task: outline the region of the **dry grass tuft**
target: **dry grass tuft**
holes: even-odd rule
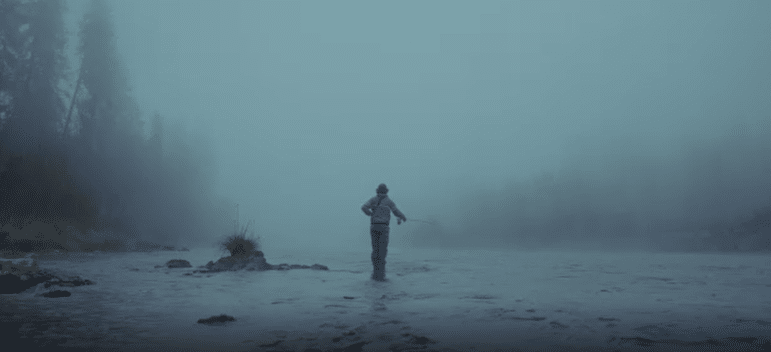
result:
[[[223,250],[227,250],[232,257],[247,256],[253,254],[261,254],[259,242],[259,237],[255,237],[253,231],[249,230],[250,225],[252,225],[254,221],[250,221],[242,228],[237,230],[231,235],[225,238],[221,244]]]

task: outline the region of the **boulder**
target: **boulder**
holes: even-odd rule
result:
[[[12,259],[6,259],[0,258],[0,294],[17,294],[25,291],[40,284],[44,284],[45,288],[56,286],[72,287],[77,286],[94,284],[92,281],[74,277],[63,279],[39,269],[37,263],[29,256],[24,258]]]
[[[0,275],[11,274],[18,276],[26,275],[30,275],[39,272],[39,268],[37,264],[33,258],[29,255],[23,258],[9,259],[0,258]]]
[[[54,277],[45,273],[36,273],[38,274],[16,276],[18,275],[8,274],[0,275],[0,294],[15,294],[23,292],[37,285],[45,282]]]
[[[71,292],[64,290],[54,290],[49,292],[42,294],[43,297],[52,298],[56,298],[67,297],[71,296]]]
[[[232,321],[236,321],[234,317],[223,314],[222,314],[218,316],[212,316],[209,318],[203,319],[199,319],[196,323],[203,324],[221,324]]]
[[[76,276],[77,277],[71,277],[66,279],[62,279],[58,277],[54,277],[45,282],[44,287],[48,288],[52,286],[73,287],[81,286],[86,285],[92,285],[95,283],[90,280],[81,278]]]
[[[52,275],[42,272],[39,268],[36,262],[29,256],[24,258],[9,259],[0,258],[0,294],[13,294],[20,293],[41,283],[53,278]]]
[[[312,264],[310,268],[314,270],[329,270],[329,268],[327,266],[319,264],[314,264],[313,266]]]
[[[210,261],[205,267],[209,272],[234,271],[241,270],[258,271],[269,270],[271,269],[271,265],[267,263],[264,257],[260,255],[261,253],[253,253],[250,255],[229,256],[221,258],[215,262]]]
[[[167,262],[166,265],[169,268],[183,268],[192,267],[192,265],[186,260],[178,259],[174,259]]]
[[[316,264],[311,266],[305,265],[283,263],[278,265],[268,264],[261,251],[255,251],[248,255],[229,256],[221,258],[215,262],[211,261],[204,266],[207,272],[235,271],[240,270],[258,271],[273,270],[307,269],[320,270],[329,270],[327,266]]]
[[[328,267],[323,265],[317,264],[311,265],[313,266],[294,264],[289,265],[291,264],[282,263],[282,264],[275,265],[271,265],[270,271],[271,270],[279,270],[302,269],[324,270],[328,270]]]

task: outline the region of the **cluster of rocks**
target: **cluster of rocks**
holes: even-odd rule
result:
[[[291,264],[291,265],[284,263],[280,264],[271,266],[271,270],[281,270],[298,269],[302,269],[325,270],[329,270],[327,266],[319,264],[315,264],[308,266],[309,265],[305,265]]]
[[[329,270],[327,266],[318,264],[310,265],[288,264],[284,263],[276,265],[268,264],[262,252],[258,251],[254,251],[246,255],[233,255],[221,258],[215,262],[210,260],[205,266],[199,267],[204,270],[196,270],[200,273],[247,270],[248,271],[283,270],[298,269]],[[180,259],[174,259],[169,261],[164,265],[168,268],[185,268],[192,266],[188,261]]]
[[[211,261],[203,267],[207,269],[199,272],[211,272],[232,271],[243,270],[254,271],[277,270],[302,269],[328,270],[328,267],[318,264],[310,265],[312,266],[293,264],[291,265],[284,263],[277,265],[268,264],[263,254],[259,250],[246,255],[229,256],[221,258],[215,262]]]
[[[8,259],[0,258],[0,294],[15,294],[20,293],[42,284],[42,288],[48,289],[53,286],[70,287],[95,284],[91,281],[76,277],[61,278],[40,269],[34,259],[29,254],[26,258]],[[68,297],[71,292],[60,290],[53,291],[39,294],[45,297]]]
[[[211,316],[210,318],[200,319],[196,322],[200,324],[205,324],[214,325],[223,324],[227,322],[235,321],[236,319],[234,317],[224,314],[222,314],[218,316]]]
[[[25,275],[32,275],[40,271],[38,265],[32,257],[32,255],[28,255],[24,258],[8,259],[0,258],[0,275],[4,275],[11,274],[20,276]]]
[[[200,272],[211,272],[234,271],[242,270],[255,271],[263,271],[272,269],[272,265],[268,264],[261,252],[257,251],[244,255],[229,256],[221,258],[215,262],[210,261],[203,267],[207,270],[203,270]]]
[[[192,265],[186,260],[178,259],[174,259],[169,261],[164,265],[165,267],[170,268],[185,268],[192,267]],[[160,265],[159,265],[154,266],[157,268],[164,267]]]
[[[36,262],[29,257],[14,259],[0,259],[0,294],[13,294],[20,293],[39,284],[54,278],[53,275],[44,272],[39,269]]]
[[[95,284],[91,281],[76,277],[62,278],[42,270],[38,266],[31,254],[23,258],[9,259],[0,258],[0,294],[14,294],[23,292],[40,285],[36,292],[42,289],[48,289],[53,286],[70,287]],[[319,264],[310,265],[290,264],[283,263],[276,265],[269,264],[261,251],[252,251],[246,254],[232,255],[221,258],[215,262],[211,261],[194,272],[203,273],[244,270],[251,271],[304,269],[321,270],[329,270],[327,266]],[[186,260],[179,259],[172,259],[164,265],[168,268],[189,268],[193,266]],[[50,292],[38,293],[38,295],[49,297],[69,297],[70,291],[56,290]],[[159,265],[155,268],[163,267]]]

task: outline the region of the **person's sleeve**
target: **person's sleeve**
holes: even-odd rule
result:
[[[402,221],[406,221],[407,220],[404,214],[397,208],[395,203],[391,200],[391,204],[390,207],[392,211],[397,217],[402,219]]]
[[[372,214],[371,207],[372,209],[372,198],[363,204],[361,208],[364,213],[368,216],[371,216]]]

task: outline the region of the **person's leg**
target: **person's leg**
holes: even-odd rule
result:
[[[380,279],[385,279],[386,265],[387,248],[389,243],[389,238],[390,228],[386,224],[381,230],[381,234],[379,237],[379,248],[380,270]]]
[[[376,276],[379,271],[379,262],[378,258],[379,250],[379,242],[380,232],[377,227],[379,225],[371,225],[370,231],[371,237],[372,250],[371,254],[371,258],[373,269],[372,279],[376,279]]]
[[[371,257],[373,265],[373,273],[372,278],[376,280],[380,280],[384,279],[385,273],[385,259],[387,252],[389,229],[387,225],[376,224],[371,226],[371,232],[372,246],[373,248]]]

